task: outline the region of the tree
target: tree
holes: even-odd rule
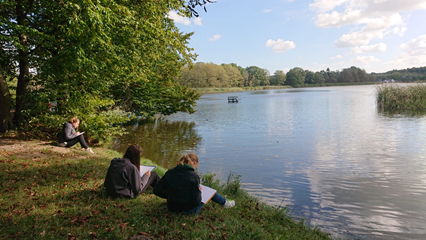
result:
[[[180,33],[173,21],[167,17],[169,11],[174,10],[185,16],[191,16],[190,7],[183,5],[180,0],[164,1],[149,0],[142,2],[109,0],[98,2],[77,0],[63,1],[39,0],[2,1],[0,16],[0,42],[5,50],[1,57],[11,64],[16,62],[19,70],[14,121],[19,124],[25,119],[35,119],[39,121],[44,118],[63,119],[70,114],[77,114],[89,124],[97,124],[98,128],[121,121],[125,121],[124,117],[131,113],[138,116],[151,116],[157,113],[170,114],[177,111],[193,112],[192,107],[199,96],[192,90],[178,85],[174,79],[185,65],[191,65],[196,56],[187,45],[191,34]],[[57,102],[56,111],[46,113],[46,102]],[[116,112],[120,109],[122,117],[116,118],[107,112]],[[1,101],[0,108],[5,109],[6,102]],[[34,69],[35,74],[30,74],[29,69]],[[22,115],[24,109],[27,115]],[[3,83],[5,78],[0,78]]]
[[[315,84],[314,72],[307,70],[305,70],[305,79],[304,83],[307,84]]]
[[[248,79],[252,84],[252,86],[265,86],[269,85],[269,76],[268,78],[269,73],[266,69],[262,69],[256,66],[249,66],[251,67],[247,67],[246,70],[248,74]]]
[[[273,85],[279,86],[280,85],[284,85],[286,80],[286,75],[282,70],[278,70],[273,73],[275,74],[270,77],[270,84]]]
[[[242,85],[239,86],[249,86],[249,82],[248,77],[249,77],[248,73],[245,68],[242,67],[237,65],[238,64],[233,63],[229,64],[237,68],[239,71],[243,79],[242,80]]]
[[[325,80],[324,75],[320,72],[315,72],[314,75],[314,80],[315,84],[323,84]]]
[[[292,69],[287,73],[287,77],[286,84],[293,86],[299,85],[303,85],[303,84],[305,80],[305,72],[302,68],[298,67],[296,67]]]
[[[231,64],[222,64],[223,69],[225,70],[226,74],[229,78],[229,82],[231,87],[233,87],[242,86],[243,82],[243,77],[237,67],[236,67]]]
[[[392,75],[392,79],[396,79],[394,80],[399,81],[401,78],[401,73],[397,72],[393,72],[395,73],[392,73],[391,77]]]

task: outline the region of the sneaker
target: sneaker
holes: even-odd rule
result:
[[[90,152],[92,154],[94,154],[93,150],[90,148],[85,149]]]
[[[65,147],[67,144],[67,142],[62,142],[64,143],[57,143],[57,146],[61,147]]]
[[[226,200],[225,204],[222,206],[225,208],[231,208],[235,206],[235,201],[233,200]]]

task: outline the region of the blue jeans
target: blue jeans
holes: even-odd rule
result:
[[[213,196],[211,200],[221,205],[224,205],[226,201],[226,199],[216,192],[214,196]],[[197,206],[186,212],[186,214],[194,214],[194,215],[200,212],[200,211],[204,205],[204,203],[202,203],[198,206]]]

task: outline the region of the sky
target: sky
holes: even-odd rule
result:
[[[177,27],[184,33],[193,32],[189,45],[198,55],[196,62],[211,62],[216,64],[233,63],[243,67],[256,66],[267,70],[272,74],[279,69],[285,72],[295,67],[300,67],[306,70],[317,71],[329,69],[334,71],[355,66],[363,69],[368,73],[374,72],[380,73],[392,70],[426,66],[426,0],[217,0],[212,4],[207,4],[207,13],[201,8],[197,8],[200,17],[187,18],[181,17],[175,12],[169,12],[169,18],[173,19]]]

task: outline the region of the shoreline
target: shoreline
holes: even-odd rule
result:
[[[112,157],[121,157],[118,152],[103,148],[93,148],[96,154],[92,155],[77,148],[66,149],[54,146],[50,142],[36,141],[20,141],[15,139],[0,137],[0,162],[6,171],[0,172],[0,176],[4,181],[1,187],[0,201],[2,205],[0,220],[5,227],[0,234],[0,239],[31,237],[35,239],[48,238],[66,238],[70,239],[93,238],[112,238],[125,239],[131,237],[135,239],[197,238],[258,239],[294,238],[301,239],[332,239],[329,234],[317,228],[308,226],[302,221],[295,221],[285,206],[275,207],[266,204],[239,188],[239,177],[232,180],[234,192],[229,192],[230,186],[221,185],[213,174],[205,174],[202,180],[204,185],[210,185],[221,193],[227,193],[226,197],[236,201],[236,208],[225,209],[213,203],[207,204],[200,213],[194,216],[185,216],[167,211],[166,201],[152,194],[151,188],[135,199],[113,198],[108,197],[103,189],[103,180]],[[156,170],[162,176],[167,169],[157,166]],[[141,159],[141,163],[152,165],[152,161]]]
[[[309,84],[293,86],[288,85],[278,86],[269,86],[247,87],[241,87],[219,88],[194,88],[198,93],[203,94],[223,93],[232,92],[239,92],[246,91],[261,90],[282,89],[303,88],[323,87],[342,86],[352,86],[367,85],[371,85],[380,84],[376,82],[361,82],[359,83],[335,83],[313,84]]]

